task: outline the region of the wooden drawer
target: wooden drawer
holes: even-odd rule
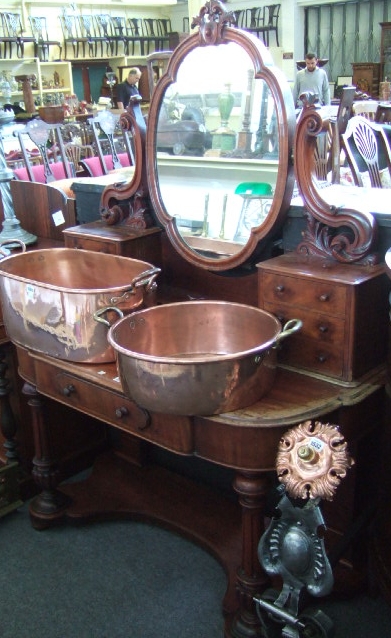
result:
[[[35,375],[37,391],[82,412],[99,419],[115,427],[157,444],[170,450],[185,454],[192,452],[192,432],[191,419],[184,417],[170,418],[169,421],[160,415],[151,415],[121,394],[104,387],[100,388],[88,381],[62,371],[56,366],[38,360],[35,364]]]
[[[297,307],[322,313],[326,313],[337,316],[344,316],[346,305],[346,287],[335,283],[334,281],[327,282],[287,276],[283,274],[276,273],[264,272],[262,276],[262,293],[264,302],[275,303],[286,303]]]
[[[344,346],[345,330],[345,322],[343,318],[336,317],[329,315],[312,312],[303,312],[302,308],[280,304],[264,303],[264,309],[276,316],[283,324],[292,319],[302,319],[303,325],[298,334],[290,337],[288,341],[305,338],[313,339],[322,343],[328,343],[335,346],[336,349],[342,350]]]
[[[120,250],[121,246],[113,242],[106,241],[97,239],[91,239],[84,237],[67,236],[65,243],[66,247],[73,248],[82,249],[105,253],[110,254],[120,254]]]
[[[288,253],[259,264],[259,306],[277,316],[283,322],[296,317],[304,322],[300,332],[283,341],[279,361],[297,367],[311,370],[347,382],[359,379],[371,370],[385,364],[388,338],[388,295],[389,285],[382,265],[368,267],[338,264],[324,259],[306,258],[296,254]]]
[[[344,352],[342,348],[334,347],[331,342],[311,340],[307,340],[295,336],[283,341],[278,352],[278,359],[279,363],[291,366],[297,368],[301,368],[309,370],[338,379],[342,379],[344,371]]]

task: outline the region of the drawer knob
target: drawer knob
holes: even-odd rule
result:
[[[284,292],[285,288],[284,285],[281,284],[277,286],[276,287],[275,289],[277,293],[281,293]]]
[[[319,331],[322,333],[327,333],[329,328],[328,327],[327,325],[321,324],[319,327]]]
[[[318,361],[321,363],[325,363],[327,360],[327,356],[323,354],[318,356]]]
[[[71,383],[63,388],[63,395],[67,397],[71,396],[71,394],[75,392],[75,388]]]
[[[116,408],[115,412],[115,416],[120,419],[125,416],[128,416],[129,412],[127,408],[122,406],[118,408]]]
[[[321,302],[325,302],[329,301],[330,297],[331,296],[327,293],[323,293],[325,294],[320,295],[319,299]]]

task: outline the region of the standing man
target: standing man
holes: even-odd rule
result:
[[[138,87],[137,84],[141,77],[141,72],[138,67],[134,67],[129,70],[128,76],[125,81],[118,84],[117,87],[117,105],[118,109],[124,110],[128,107],[130,100],[131,96],[139,95]]]
[[[306,67],[297,73],[295,83],[293,89],[293,95],[295,107],[301,107],[300,95],[308,91],[317,95],[321,106],[330,105],[330,92],[328,78],[326,72],[317,66],[318,62],[318,59],[315,53],[310,53],[310,52],[305,55],[305,61]]]

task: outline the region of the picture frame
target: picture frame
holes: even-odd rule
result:
[[[348,86],[352,85],[352,76],[338,76],[337,79],[336,86],[343,86],[348,85]]]

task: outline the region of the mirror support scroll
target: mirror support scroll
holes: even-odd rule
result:
[[[303,233],[303,240],[296,249],[299,253],[332,258],[343,263],[353,263],[358,262],[371,264],[377,262],[377,256],[371,253],[376,232],[376,220],[372,214],[351,209],[342,205],[338,206],[328,204],[322,197],[323,189],[319,188],[315,175],[315,158],[318,135],[327,134],[328,120],[322,118],[321,112],[314,105],[309,102],[304,107],[298,119],[295,140],[294,151],[296,180],[306,208],[307,227]]]

